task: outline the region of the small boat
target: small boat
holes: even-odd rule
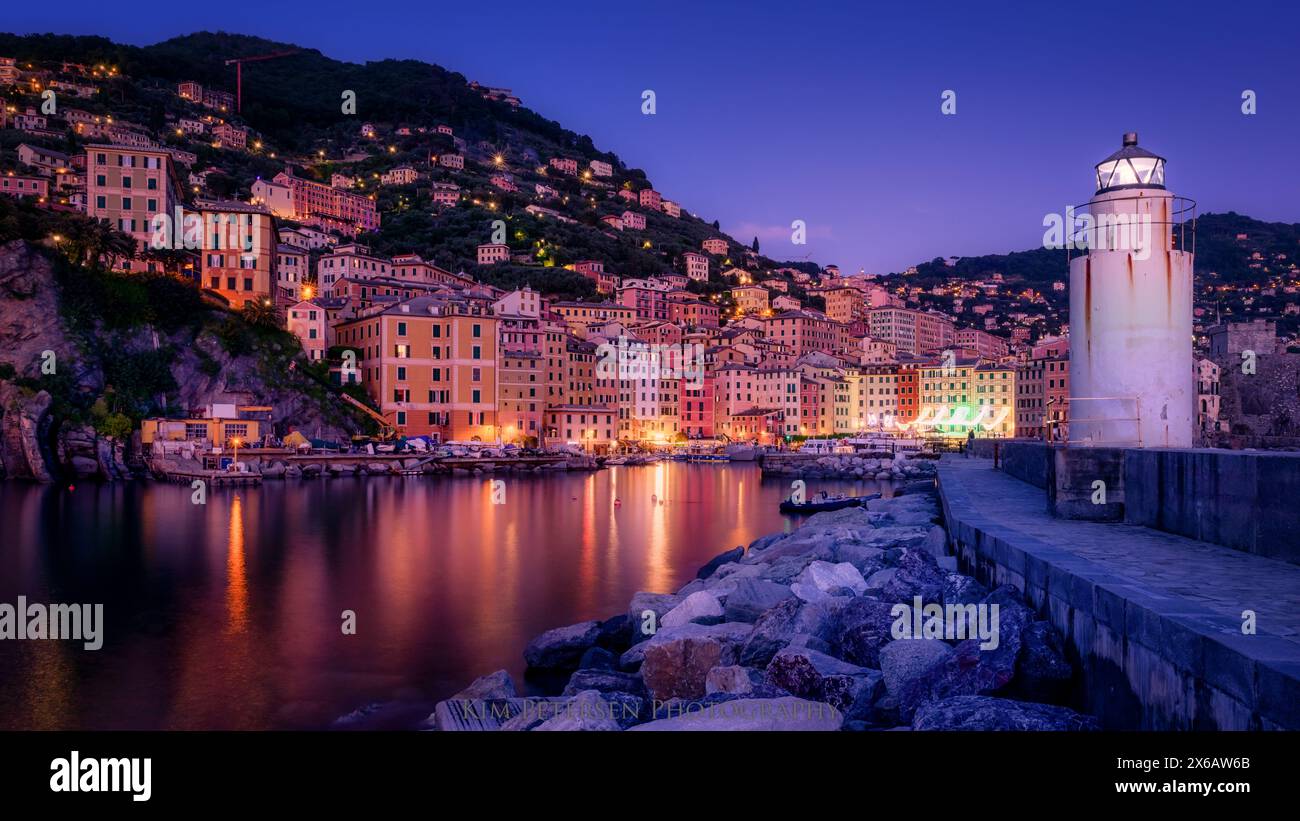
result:
[[[880,498],[880,493],[863,496],[835,496],[815,497],[807,501],[798,503],[787,498],[780,503],[780,512],[786,514],[810,514],[860,506],[869,501]]]
[[[604,460],[604,465],[611,466],[623,465],[627,463],[627,457],[611,457]]]

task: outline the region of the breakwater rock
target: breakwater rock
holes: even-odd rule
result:
[[[553,695],[522,697],[505,670],[486,675],[437,707],[421,726],[438,730],[1080,730],[1097,729],[1095,718],[1072,711],[1065,703],[1077,671],[1064,654],[1059,636],[1024,605],[1014,586],[991,590],[954,570],[933,492],[918,491],[854,508],[819,514],[791,533],[775,533],[719,555],[676,593],[637,592],[623,614],[552,629],[531,640],[525,652],[530,675],[564,683]]]
[[[765,477],[818,478],[825,479],[868,479],[887,480],[931,478],[936,475],[935,460],[914,456],[881,454],[877,455],[839,454],[822,455],[794,452],[764,454],[762,462],[762,472]]]

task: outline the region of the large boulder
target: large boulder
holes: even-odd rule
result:
[[[709,672],[715,667],[733,664],[736,657],[736,644],[710,637],[683,637],[677,639],[653,644],[645,649],[644,660],[640,669],[641,676],[647,688],[657,701],[665,701],[672,698],[693,699],[706,695],[705,682]]]
[[[850,664],[808,647],[787,646],[772,658],[765,671],[767,683],[801,697],[830,704],[851,719],[862,719],[869,716],[875,701],[881,693],[882,676],[879,671]]]
[[[726,596],[723,613],[725,621],[753,623],[765,612],[792,595],[790,587],[769,580],[750,578],[741,578],[736,581],[736,585]]]
[[[663,594],[643,592],[636,592],[628,605],[627,617],[630,630],[630,638],[632,645],[652,637],[659,627],[661,619],[681,601],[681,597],[671,594]],[[647,614],[653,613],[652,617]]]
[[[592,690],[604,693],[615,693],[622,692],[644,697],[647,692],[640,675],[633,673],[627,673],[611,670],[587,668],[574,671],[561,695],[574,696],[581,692]]]
[[[833,550],[835,562],[846,562],[851,564],[861,572],[867,567],[878,561],[882,560],[884,552],[881,548],[870,543],[862,541],[853,540],[840,542],[834,545]]]
[[[882,598],[900,602],[910,602],[918,595],[924,604],[941,603],[947,575],[938,567],[934,556],[920,547],[905,549],[898,563],[897,572],[882,589]]]
[[[1005,584],[991,593],[979,604],[988,611],[991,625],[991,606],[998,607],[998,629],[988,642],[979,638],[969,638],[958,643],[953,654],[904,686],[898,696],[901,716],[908,718],[923,703],[960,695],[990,695],[998,693],[1010,684],[1015,676],[1017,660],[1023,645],[1022,631],[1034,621],[1032,612],[1020,602],[1018,589]]]
[[[723,609],[718,599],[713,593],[702,590],[690,594],[684,600],[663,616],[659,623],[662,628],[670,628],[699,620],[718,619],[723,615]]]
[[[1092,731],[1100,728],[1096,719],[1062,707],[983,696],[968,696],[951,697],[929,703],[918,710],[912,723],[913,730],[948,731]]]
[[[746,639],[740,655],[740,662],[746,666],[765,667],[776,653],[799,636],[807,636],[817,641],[829,644],[833,637],[838,602],[831,600],[824,602],[804,602],[794,597],[782,601],[759,617]]]
[[[602,693],[595,690],[589,690],[578,693],[566,704],[558,710],[558,714],[535,727],[533,731],[617,731],[623,729],[617,717],[622,711],[618,703],[606,700]]]
[[[985,586],[975,579],[969,576],[954,573],[946,576],[942,599],[944,605],[961,603],[959,604],[977,603],[983,600],[989,592]]]
[[[891,695],[898,696],[907,686],[927,672],[931,668],[946,661],[954,652],[950,646],[938,639],[904,639],[890,642],[879,649],[879,665],[884,678],[886,688]]]
[[[1021,634],[1022,646],[1016,662],[1015,675],[1011,692],[1023,700],[1045,702],[1059,702],[1067,698],[1074,675],[1074,670],[1065,655],[1062,641],[1052,625],[1044,621],[1036,621],[1024,627]]]
[[[600,631],[596,642],[599,647],[616,653],[620,653],[628,648],[632,642],[632,623],[624,613],[605,620],[600,623]]]
[[[847,588],[857,595],[861,595],[866,589],[866,582],[856,567],[850,563],[846,562],[835,564],[823,561],[812,561],[797,578],[796,583],[815,588],[823,592],[829,592],[839,588]]]
[[[547,631],[531,640],[524,651],[525,661],[530,668],[545,670],[576,668],[587,649],[595,645],[600,635],[600,622],[588,621]]]
[[[705,677],[705,694],[723,693],[737,695],[749,694],[761,688],[765,682],[765,675],[757,669],[738,665],[726,665],[712,668]]]
[[[841,712],[830,705],[790,696],[772,699],[733,699],[632,727],[631,731],[837,731],[843,726],[844,717]]]
[[[769,564],[764,565],[765,569],[761,577],[776,583],[790,585],[814,559],[810,556],[788,556],[777,559]]]
[[[517,693],[512,679],[507,671],[500,670],[477,679],[467,687],[450,698],[437,703],[434,710],[424,724],[438,730],[457,731],[492,730],[499,727],[499,712],[485,708],[485,702],[515,698]]]
[[[892,638],[892,627],[896,617],[892,614],[893,604],[873,599],[859,597],[851,600],[839,611],[832,643],[835,654],[845,660],[858,665],[870,667],[880,667],[879,652]]]
[[[634,671],[640,668],[644,660],[646,650],[650,647],[684,638],[702,638],[715,639],[737,647],[741,646],[751,633],[752,624],[724,622],[719,624],[709,625],[690,623],[675,627],[662,629],[646,641],[635,644],[620,656],[619,667],[626,671]]]
[[[737,562],[744,556],[745,552],[743,547],[738,546],[730,550],[726,551],[716,556],[700,568],[695,576],[699,579],[706,579],[713,575],[715,571],[723,565],[730,563]]]

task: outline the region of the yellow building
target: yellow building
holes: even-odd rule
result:
[[[356,350],[363,383],[383,415],[391,421],[400,436],[432,435],[443,441],[496,441],[503,436],[497,417],[497,359],[498,321],[486,306],[473,302],[435,297],[418,297],[385,307],[379,305],[337,327],[337,344]]]
[[[259,420],[236,418],[193,418],[183,419],[152,418],[142,420],[142,443],[148,447],[156,441],[169,442],[195,442],[214,448],[232,447],[237,441],[240,448],[259,441],[263,433],[262,424]]]
[[[766,288],[748,285],[731,289],[731,294],[740,312],[744,314],[761,313],[769,309],[769,294]]]
[[[920,369],[920,402],[922,430],[947,436],[965,436],[973,429],[978,436],[1012,437],[1015,433],[1015,371],[1013,367],[980,362],[977,358],[958,357],[946,364],[941,361]]]
[[[1014,367],[994,364],[984,364],[976,367],[973,383],[978,422],[977,435],[984,433],[998,437],[1014,437],[1016,430],[1015,398],[1016,394],[1016,371]]]

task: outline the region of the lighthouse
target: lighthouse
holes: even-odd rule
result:
[[[1128,447],[1192,447],[1195,417],[1195,393],[1192,349],[1194,226],[1195,202],[1174,195],[1165,188],[1165,159],[1139,146],[1136,132],[1123,135],[1122,148],[1096,165],[1096,194],[1071,217],[1071,246],[1087,252],[1070,260],[1070,380],[1069,439],[1071,444]]]

